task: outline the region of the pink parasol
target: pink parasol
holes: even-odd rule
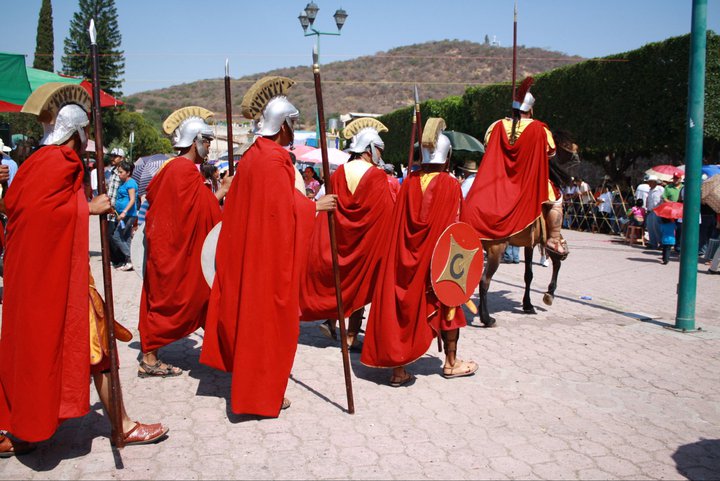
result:
[[[295,155],[296,159],[304,155],[317,149],[314,147],[302,144],[300,145],[294,145],[291,147],[284,147],[288,150]]]
[[[652,175],[656,176],[659,180],[663,181],[668,182],[672,181],[674,175],[677,175],[681,177],[684,176],[685,172],[679,168],[675,166],[669,165],[659,165],[653,167],[644,172],[648,175]]]
[[[334,148],[328,148],[328,158],[330,164],[339,165],[346,163],[350,156],[349,154],[341,150]],[[316,149],[299,157],[298,160],[309,163],[317,163],[322,162],[321,153],[321,149]]]

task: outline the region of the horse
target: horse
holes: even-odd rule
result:
[[[524,276],[525,288],[522,305],[523,314],[536,314],[536,310],[530,299],[530,288],[533,278],[532,260],[534,248],[537,244],[545,245],[547,234],[546,222],[550,216],[552,205],[545,203],[542,207],[542,214],[531,224],[521,231],[507,238],[486,240],[482,240],[483,248],[487,255],[485,268],[479,286],[479,317],[485,327],[492,327],[496,321],[489,313],[487,302],[487,293],[493,276],[499,267],[503,253],[509,244],[515,246],[524,247],[524,259],[525,269]],[[565,131],[557,131],[553,133],[557,147],[556,156],[550,160],[550,178],[557,185],[567,184],[571,178],[567,173],[567,169],[579,164],[578,146],[574,144],[569,133]],[[559,271],[563,260],[567,257],[567,248],[565,244],[565,254],[559,254],[548,249],[546,253],[552,263],[552,277],[547,289],[543,296],[543,303],[549,306],[553,304]],[[558,222],[557,217],[551,221]],[[561,213],[558,220],[562,221]]]

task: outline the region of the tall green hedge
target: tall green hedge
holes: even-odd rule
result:
[[[683,163],[686,126],[690,35],[686,35],[651,44],[636,50],[557,69],[536,76],[532,92],[536,98],[535,117],[544,121],[553,129],[563,129],[572,133],[581,150],[582,159],[603,165],[608,174],[619,176],[638,158],[661,154],[670,155],[678,164]],[[442,115],[450,130],[459,130],[481,138],[492,122],[507,115],[510,109],[511,87],[509,83],[468,88],[463,96],[423,102],[421,109],[424,118]],[[704,141],[705,154],[716,161],[720,152],[720,36],[708,31],[707,40]],[[404,108],[379,118],[391,131],[383,135],[386,140],[385,160],[404,164],[407,159],[412,108]]]

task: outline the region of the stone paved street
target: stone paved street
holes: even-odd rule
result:
[[[117,317],[137,335],[130,344],[120,344],[121,376],[126,405],[132,417],[145,421],[162,421],[171,427],[169,439],[157,445],[129,447],[120,451],[123,469],[118,469],[108,441],[109,425],[92,390],[93,409],[88,416],[65,423],[51,440],[41,444],[35,453],[15,459],[0,460],[0,479],[197,479],[202,478],[299,479],[720,479],[720,277],[706,274],[707,267],[699,264],[697,318],[701,332],[681,334],[664,328],[674,323],[679,259],[663,267],[658,252],[619,243],[616,237],[565,231],[572,253],[561,269],[556,301],[550,308],[541,303],[551,271],[536,264],[533,300],[539,312],[535,317],[521,314],[523,265],[501,265],[488,297],[499,327],[483,330],[477,320],[460,334],[459,357],[477,360],[481,367],[474,377],[447,380],[440,377],[441,357],[434,344],[428,354],[409,368],[418,378],[413,387],[389,388],[389,372],[362,367],[358,354],[351,354],[357,414],[347,415],[340,349],[320,334],[316,323],[304,324],[287,395],[294,404],[275,421],[233,416],[228,407],[230,375],[199,365],[202,331],[161,351],[164,359],[187,370],[180,378],[140,379],[136,375],[138,353],[137,320],[141,282],[134,272],[113,272]],[[101,286],[101,272],[96,218],[91,221],[92,268]],[[38,302],[42,302],[42,290],[53,286],[38,286]]]

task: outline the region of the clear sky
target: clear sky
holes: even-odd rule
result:
[[[297,17],[309,0],[116,0],[126,64],[123,92],[127,94],[208,78],[223,77],[225,57],[229,58],[233,78],[277,68],[310,64],[314,37],[305,39]],[[336,32],[332,14],[341,6],[350,14],[340,37],[326,36],[321,37],[321,63],[344,60],[401,46],[435,40],[454,39],[483,42],[485,35],[496,38],[502,46],[512,46],[513,0],[314,0],[320,8],[315,26],[322,31]],[[648,43],[688,33],[691,25],[691,0],[519,0],[518,43],[530,47],[539,47],[585,57],[597,57],[632,50]],[[28,66],[32,64],[40,0],[0,0],[2,15],[2,34],[1,51],[26,54]],[[60,71],[63,42],[68,33],[70,20],[78,7],[78,0],[53,0],[55,69]],[[720,0],[707,0],[708,28],[720,33]],[[382,72],[368,71],[368,75],[381,78]]]

